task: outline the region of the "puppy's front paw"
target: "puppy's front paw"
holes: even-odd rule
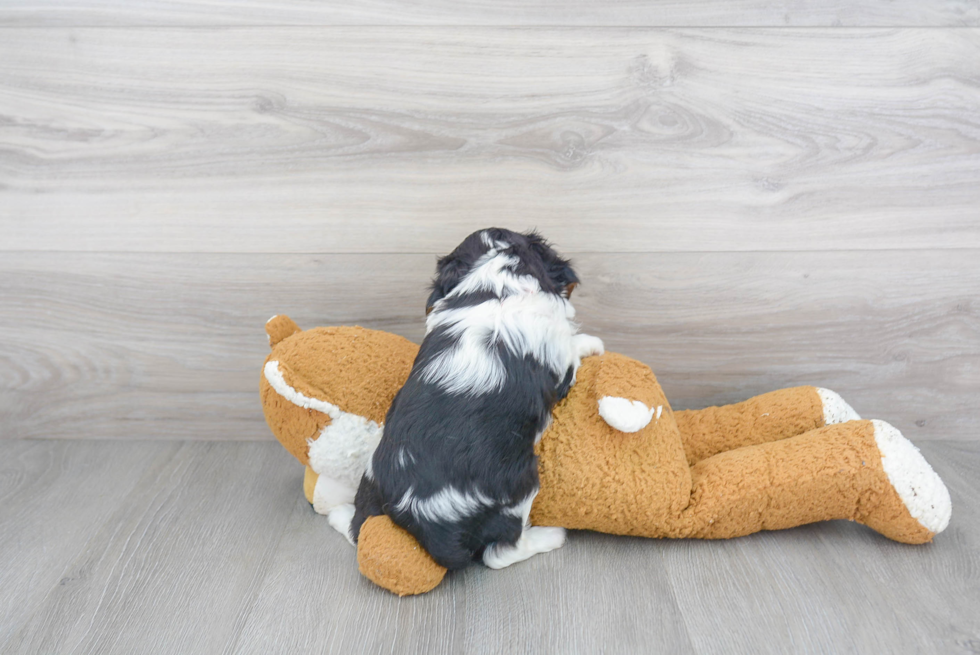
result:
[[[574,337],[575,341],[574,345],[579,359],[591,356],[596,356],[604,354],[604,345],[601,339],[592,335],[580,334]]]

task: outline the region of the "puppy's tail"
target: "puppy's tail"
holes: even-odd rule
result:
[[[270,348],[275,347],[279,342],[292,335],[301,331],[297,324],[285,315],[275,315],[266,322],[265,329],[269,339]]]

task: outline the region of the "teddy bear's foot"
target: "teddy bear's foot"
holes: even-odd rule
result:
[[[566,532],[564,528],[532,526],[525,527],[521,536],[514,545],[506,545],[492,544],[485,549],[483,559],[485,565],[493,569],[500,569],[525,560],[535,555],[551,551],[561,547],[565,541]]]
[[[448,570],[435,562],[429,553],[422,548],[412,535],[392,522],[387,515],[368,517],[362,526],[359,534],[357,556],[359,569],[362,574],[376,584],[400,596],[425,593],[436,587],[443,579]]]
[[[881,466],[896,495],[882,499],[877,508],[860,521],[891,539],[907,543],[924,543],[947,527],[951,516],[951,499],[946,486],[914,445],[903,436],[900,431],[884,421],[872,420],[875,441],[881,456]]]
[[[821,388],[815,388],[823,405],[823,416],[825,425],[830,425],[842,423],[853,420],[860,420],[858,413],[838,394],[832,390]]]

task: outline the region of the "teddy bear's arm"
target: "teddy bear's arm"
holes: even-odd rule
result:
[[[631,400],[625,397],[605,396],[598,400],[599,415],[612,427],[620,431],[628,433],[637,432],[648,425],[655,415],[659,418],[659,414],[662,413],[663,406],[650,407],[638,400]]]
[[[631,433],[640,431],[652,421],[660,418],[665,409],[670,410],[655,379],[649,368],[639,362],[615,353],[605,353],[598,361],[599,368],[595,377],[595,394],[598,405],[598,412],[605,422],[615,429],[624,432]]]

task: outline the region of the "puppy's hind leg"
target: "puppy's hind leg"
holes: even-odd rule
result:
[[[307,473],[304,479],[304,492],[316,512],[327,516],[329,524],[353,544],[350,529],[350,524],[355,512],[354,507],[355,491],[345,484],[326,475],[318,475],[308,466]]]
[[[484,550],[482,558],[485,565],[493,569],[501,569],[539,554],[560,548],[564,544],[566,532],[564,528],[531,526],[529,518],[532,505],[539,490],[536,489],[521,502],[505,510],[486,525],[483,533],[484,543],[490,543]]]
[[[493,569],[500,569],[525,560],[537,554],[548,552],[561,547],[565,541],[566,532],[564,528],[556,527],[531,526],[525,527],[515,544],[507,544],[499,542],[490,545],[484,550],[483,561],[486,566]]]
[[[348,503],[332,508],[328,513],[328,521],[331,526],[345,537],[351,545],[356,545],[351,534],[351,524],[355,514],[355,507],[352,503]]]

